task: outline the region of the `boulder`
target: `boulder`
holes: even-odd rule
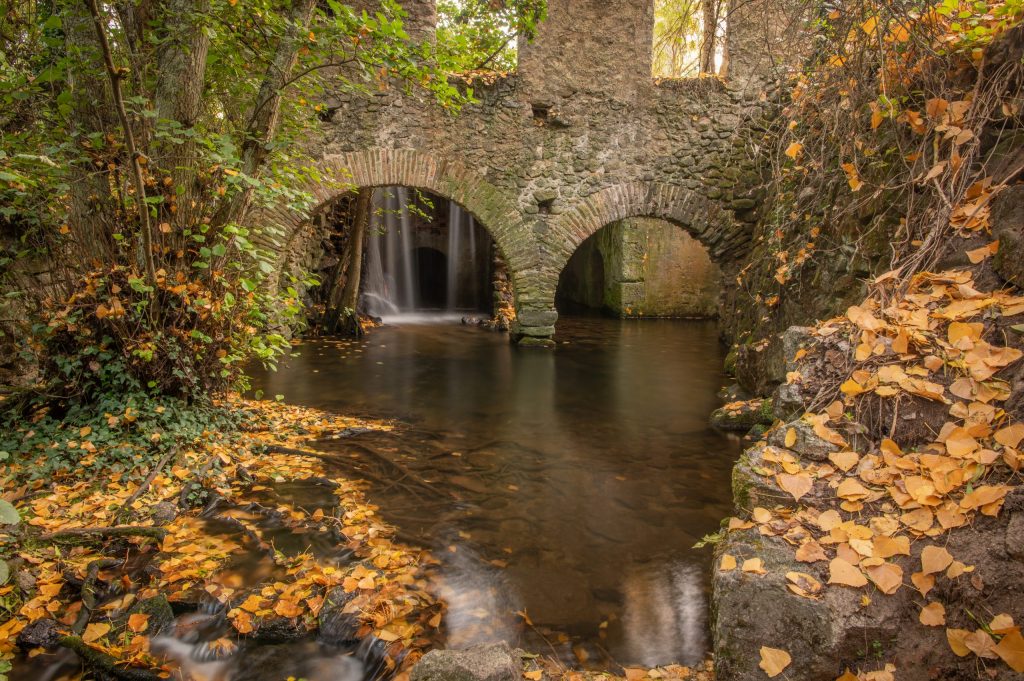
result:
[[[716,569],[713,579],[712,633],[715,641],[714,660],[717,681],[762,681],[767,677],[759,666],[761,646],[786,650],[794,662],[784,671],[787,681],[818,681],[838,678],[843,672],[845,663],[869,653],[882,653],[906,623],[900,620],[898,599],[877,598],[870,609],[861,605],[862,591],[845,587],[825,587],[817,600],[799,596],[788,589],[785,575],[791,571],[809,574],[824,585],[828,578],[827,563],[802,564],[794,559],[793,550],[782,539],[761,536],[754,530],[730,533],[716,548],[716,566],[723,553],[734,555],[740,565],[746,558],[761,557],[766,571],[764,575],[743,572],[740,568],[725,572]],[[873,650],[876,642],[884,650]]]
[[[411,674],[411,681],[521,681],[522,666],[520,657],[505,643],[475,646],[464,650],[434,650],[427,653],[413,668]]]
[[[994,257],[993,264],[996,271],[1003,279],[1019,287],[1024,287],[1024,185],[1014,185],[1006,188],[992,202],[990,220],[992,237],[999,240],[999,250]]]

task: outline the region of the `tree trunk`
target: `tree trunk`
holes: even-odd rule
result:
[[[358,317],[358,299],[360,287],[364,244],[370,217],[373,192],[372,187],[359,190],[355,206],[355,213],[352,225],[352,232],[349,239],[349,252],[343,286],[339,285],[342,280],[341,275],[335,278],[334,286],[329,299],[325,327],[328,333],[338,333],[355,337],[362,336],[362,330]]]
[[[298,57],[298,51],[307,34],[316,0],[295,0],[289,18],[289,27],[280,40],[273,59],[264,76],[249,122],[241,154],[242,162],[241,173],[252,178],[257,176],[269,152],[268,145],[273,139],[278,128],[282,90],[288,83]],[[247,184],[245,188],[233,194],[221,205],[212,221],[214,227],[239,222],[245,215],[251,203],[255,188]]]
[[[154,94],[154,105],[158,126],[161,121],[178,123],[182,132],[194,127],[202,111],[202,98],[210,39],[200,20],[209,10],[209,0],[167,0],[161,7],[161,17],[165,25],[157,61],[158,77]],[[166,218],[174,228],[173,234],[181,240],[182,228],[196,224],[198,217],[200,187],[196,187],[197,161],[197,147],[194,138],[184,135],[175,135],[185,140],[179,143],[161,141],[158,137],[154,145],[154,159],[158,168],[171,177],[175,188],[174,209]]]
[[[84,143],[90,134],[103,131],[113,126],[109,120],[106,84],[96,69],[68,69],[68,81],[72,104],[71,122],[73,139],[79,152],[78,157],[72,165],[70,188],[69,226],[74,236],[74,246],[78,251],[77,258],[83,268],[91,268],[108,260],[115,247],[108,223],[113,221],[116,209],[107,170],[92,163]],[[63,17],[67,54],[70,59],[92,64],[100,63],[102,57],[91,17],[82,4],[74,3],[69,5]]]
[[[699,57],[700,61],[699,68],[700,73],[714,73],[714,64],[718,18],[718,0],[701,0],[702,18],[702,39]]]

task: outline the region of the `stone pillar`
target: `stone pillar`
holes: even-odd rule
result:
[[[522,347],[538,347],[547,348],[554,347],[553,338],[558,315],[553,305],[549,308],[523,308],[517,309],[517,318],[510,331],[511,341]]]
[[[654,0],[548,0],[548,19],[540,24],[536,38],[531,42],[521,41],[519,47],[519,72],[527,95],[534,104],[553,106],[561,99],[580,91],[601,93],[607,97],[627,101],[632,100],[640,90],[651,87],[653,82],[651,70],[654,16],[653,11]]]

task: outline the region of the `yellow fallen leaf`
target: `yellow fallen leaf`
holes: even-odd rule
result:
[[[866,585],[868,581],[860,569],[844,559],[838,557],[831,560],[829,567],[829,584],[836,584],[854,587],[861,587]]]
[[[743,572],[755,574],[766,574],[766,570],[764,569],[763,560],[760,558],[754,557],[756,558],[751,558],[744,561],[741,568]]]
[[[796,442],[797,438],[797,434],[796,429],[791,427],[787,431],[785,437],[784,443],[786,448],[791,448]],[[1016,446],[1015,444],[1010,446]]]
[[[935,580],[935,576],[932,574],[927,575],[923,573],[912,573],[911,580],[923,597],[927,595],[930,590],[934,588]]]
[[[88,624],[82,635],[82,641],[86,643],[92,643],[103,637],[110,631],[111,627],[109,623],[100,622]]]
[[[966,637],[972,633],[967,630],[951,628],[946,628],[946,634],[947,640],[953,652],[960,657],[965,657],[970,654],[971,650],[966,646],[965,641]]]
[[[843,451],[830,453],[828,458],[838,468],[845,472],[849,471],[852,467],[858,463],[860,456],[855,452],[848,449]]]
[[[804,146],[801,143],[793,142],[787,148],[784,153],[789,157],[795,160],[800,154]]]
[[[1012,425],[1001,429],[994,434],[994,438],[999,444],[1016,449],[1024,437],[1024,423],[1016,423]]]
[[[923,607],[919,615],[919,619],[920,623],[926,626],[942,626],[946,624],[944,606],[938,602],[933,602]]]
[[[773,678],[781,673],[791,662],[791,656],[787,651],[768,647],[763,645],[760,649],[760,658],[759,667],[766,673],[769,678]]]
[[[964,496],[960,503],[961,508],[967,510],[971,510],[994,503],[1003,499],[1012,487],[1005,485],[984,485],[977,488]]]
[[[724,571],[729,571],[734,570],[737,566],[737,561],[735,557],[730,554],[723,554],[720,559],[719,570]]]
[[[809,540],[801,544],[798,548],[795,553],[796,560],[802,562],[815,562],[827,560],[827,556],[824,551],[823,547],[815,540]]]
[[[1013,630],[1003,636],[1002,640],[993,648],[994,652],[1009,666],[1015,671],[1019,673],[1024,672],[1024,639],[1019,630]]]
[[[531,681],[538,681],[542,678],[543,674],[542,670],[535,670],[531,671],[523,671],[523,677]]]
[[[134,613],[128,617],[128,628],[133,632],[140,633],[146,630],[148,626],[149,614],[141,613]]]
[[[892,563],[883,563],[883,564],[867,568],[867,572],[869,577],[879,590],[888,595],[892,595],[902,586],[903,570],[899,565]]]
[[[813,481],[808,473],[801,473],[793,475],[785,473],[778,473],[776,479],[780,488],[792,495],[797,502],[813,488]]]
[[[928,546],[923,549],[921,555],[922,573],[928,575],[940,572],[946,569],[953,561],[953,557],[944,547],[932,546]]]

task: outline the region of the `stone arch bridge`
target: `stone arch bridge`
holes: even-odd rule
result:
[[[518,317],[514,338],[543,345],[553,334],[557,316],[553,302],[560,273],[579,244],[604,226],[631,217],[661,218],[688,230],[726,272],[743,263],[757,217],[759,175],[751,145],[751,132],[759,129],[772,110],[773,90],[781,63],[767,60],[773,47],[779,52],[788,17],[769,13],[765,0],[740,0],[743,9],[730,14],[726,42],[729,59],[729,76],[658,82],[651,77],[653,0],[549,0],[549,15],[533,42],[521,45],[518,72],[489,82],[472,84],[478,102],[452,116],[423,96],[394,89],[369,96],[337,96],[330,104],[331,115],[311,147],[319,178],[307,188],[317,200],[314,215],[354,188],[398,185],[427,190],[462,205],[489,231],[510,269]],[[317,223],[281,207],[267,210],[261,219],[263,245],[275,253],[281,273],[297,265],[320,242]],[[405,0],[412,35],[430,35],[435,20],[433,0]]]

